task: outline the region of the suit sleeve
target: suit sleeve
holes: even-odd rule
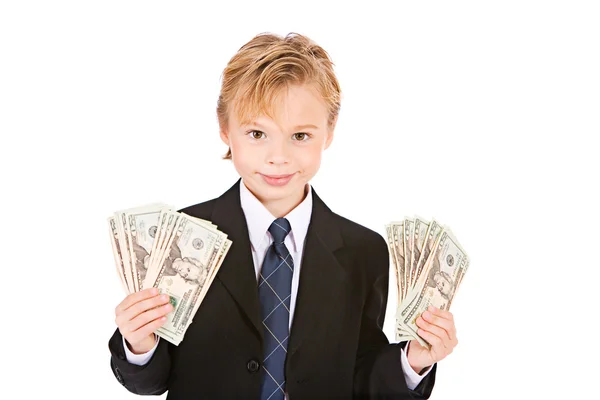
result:
[[[111,353],[110,366],[117,380],[130,392],[140,395],[159,395],[166,392],[171,367],[170,346],[171,344],[164,340],[160,340],[154,353],[148,363],[142,366],[132,364],[127,361],[125,351],[123,345],[123,338],[118,329],[117,329],[109,341],[109,349]]]
[[[389,268],[389,255],[386,241],[380,237],[368,253],[371,271],[375,273],[370,279],[372,283],[364,305],[355,367],[354,386],[354,398],[371,400],[394,399],[401,400],[426,399],[430,397],[435,381],[436,363],[428,374],[413,391],[407,388],[401,361],[401,350],[408,342],[394,343],[390,344],[383,330],[383,326],[388,298]]]

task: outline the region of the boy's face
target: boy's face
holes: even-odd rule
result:
[[[230,147],[235,168],[253,194],[266,206],[272,205],[276,208],[295,207],[303,198],[306,185],[319,169],[323,150],[329,146],[333,138],[333,128],[328,129],[328,112],[322,98],[309,86],[292,86],[281,95],[275,108],[275,121],[263,115],[246,125],[241,126],[234,111],[229,116],[228,132],[221,131],[221,139]]]

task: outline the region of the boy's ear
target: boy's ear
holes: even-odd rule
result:
[[[337,116],[336,118],[333,122],[328,129],[326,141],[324,146],[324,150],[328,148],[333,140],[335,128],[337,121]]]
[[[220,136],[222,141],[228,146],[230,146],[228,134],[229,133],[225,130],[227,129],[221,129],[220,132]]]
[[[324,150],[328,148],[330,145],[333,139],[334,135],[334,131],[332,128],[330,131],[329,129],[326,140],[324,147]]]

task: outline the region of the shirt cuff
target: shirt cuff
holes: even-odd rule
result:
[[[148,363],[155,351],[158,345],[159,339],[160,339],[158,335],[155,335],[155,344],[153,348],[146,353],[138,354],[134,354],[129,348],[124,338],[122,339],[127,361],[132,364],[142,366]]]
[[[432,366],[429,367],[420,375],[412,369],[408,361],[406,351],[410,342],[403,348],[401,348],[401,362],[407,386],[410,390],[414,390],[419,384],[427,375],[431,370]]]

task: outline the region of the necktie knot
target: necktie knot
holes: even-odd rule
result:
[[[285,218],[276,218],[270,226],[268,230],[273,237],[275,244],[281,244],[284,242],[285,238],[288,234],[290,232],[291,228],[289,221]]]

